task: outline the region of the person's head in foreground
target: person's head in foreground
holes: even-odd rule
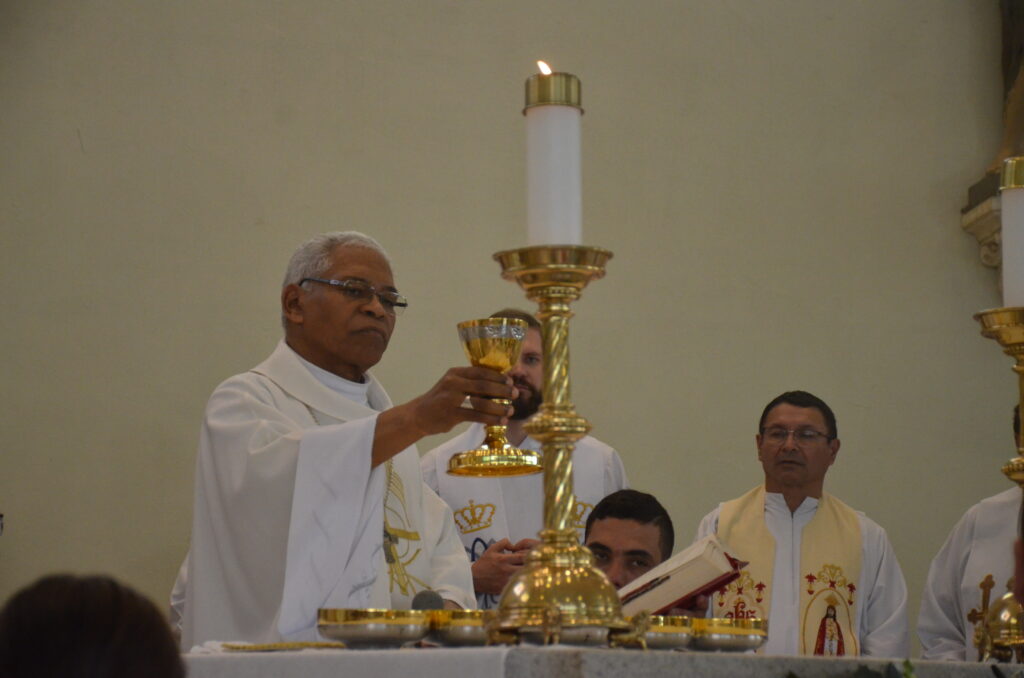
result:
[[[665,560],[671,555],[674,544],[674,531],[671,519],[662,505],[651,494],[625,489],[608,495],[597,504],[588,517],[585,533],[584,543],[594,554],[597,567],[603,571],[616,588],[621,588]]]
[[[81,577],[66,575],[52,575],[41,579],[14,594],[0,612],[0,678],[185,678],[185,668],[167,622],[152,602],[129,588],[108,577],[99,576]]]

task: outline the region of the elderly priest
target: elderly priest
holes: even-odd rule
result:
[[[767,617],[770,638],[762,650],[768,655],[797,655],[906,657],[909,652],[906,585],[899,565],[883,528],[822,490],[825,476],[840,448],[834,413],[825,402],[809,393],[796,391],[781,394],[768,404],[761,415],[756,443],[766,482],[738,498],[718,505],[699,525],[698,539],[714,532],[749,564],[738,579],[713,597],[710,614],[717,617]]]
[[[452,606],[474,607],[469,565],[447,506],[422,482],[415,442],[426,435],[444,432],[461,422],[505,423],[510,410],[487,399],[516,397],[509,379],[485,368],[451,368],[426,394],[394,407],[380,384],[367,371],[381,359],[406,299],[396,291],[389,259],[377,241],[354,231],[317,236],[300,246],[289,262],[281,296],[284,339],[263,363],[217,386],[207,406],[198,452],[192,546],[188,565],[182,643],[185,648],[210,640],[277,641],[315,639],[317,608],[409,607],[415,593],[432,588]]]

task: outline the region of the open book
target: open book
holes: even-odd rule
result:
[[[747,563],[740,562],[726,552],[726,547],[713,535],[709,535],[688,547],[623,587],[618,592],[623,605],[623,614],[628,616],[645,610],[653,614],[662,614],[674,607],[689,607],[696,596],[709,594],[728,584],[739,576],[739,572]]]

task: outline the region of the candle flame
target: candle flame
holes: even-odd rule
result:
[[[537,64],[542,74],[547,75],[551,75],[553,71],[547,63],[543,61],[537,61]]]

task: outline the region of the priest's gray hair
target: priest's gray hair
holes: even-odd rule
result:
[[[372,237],[356,231],[337,231],[317,235],[302,243],[292,255],[287,268],[282,287],[298,283],[305,278],[322,276],[332,264],[331,255],[336,247],[360,247],[373,250],[380,254],[391,267],[390,258],[379,242]]]
[[[380,243],[372,237],[357,231],[336,231],[316,235],[301,244],[290,257],[282,287],[298,283],[305,278],[322,276],[330,267],[332,262],[331,255],[337,247],[359,247],[372,250],[380,254],[391,267],[391,259]],[[287,330],[287,321],[282,310],[281,323]],[[313,284],[307,283],[303,286],[308,289]]]

